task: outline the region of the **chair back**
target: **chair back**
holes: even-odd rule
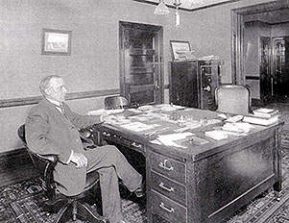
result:
[[[105,109],[109,110],[116,109],[121,109],[128,108],[129,106],[129,102],[125,97],[121,96],[109,96],[111,97],[107,97],[104,99],[104,103]]]
[[[56,164],[57,159],[56,156],[51,155],[45,156],[40,155],[33,152],[28,148],[27,143],[25,136],[25,126],[23,123],[18,129],[18,135],[19,137],[22,141],[25,146],[33,164],[33,165],[38,171],[41,175],[44,181],[42,186],[49,198],[53,197],[55,194],[55,185],[53,179],[53,171]]]
[[[25,145],[26,146],[25,130],[25,125],[24,124],[22,125],[18,128],[18,135],[21,140]]]
[[[221,85],[216,89],[215,94],[215,98],[217,106],[217,111],[235,114],[241,114],[245,115],[249,113],[250,113],[251,107],[250,91],[247,87],[239,85]]]

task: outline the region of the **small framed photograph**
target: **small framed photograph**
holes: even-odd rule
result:
[[[171,40],[170,43],[171,47],[172,57],[173,61],[178,60],[182,60],[187,59],[183,56],[191,52],[191,49],[189,41],[183,41]]]
[[[42,44],[42,55],[62,55],[67,56],[71,54],[71,31],[58,30],[48,29],[43,29]]]

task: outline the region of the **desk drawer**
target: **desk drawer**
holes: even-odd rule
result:
[[[185,186],[182,185],[172,181],[153,172],[151,174],[151,186],[153,190],[155,190],[169,198],[185,206],[186,204],[186,193]]]
[[[171,200],[154,191],[151,191],[152,200],[151,198],[152,204],[149,205],[151,205],[153,213],[154,214],[161,216],[161,217],[166,219],[170,222],[175,223],[186,223],[187,212],[186,208]]]
[[[180,162],[162,155],[155,153],[150,153],[149,156],[150,161],[152,170],[154,170],[156,172],[160,173],[165,176],[171,179],[173,179],[181,183],[185,184],[185,163]]]

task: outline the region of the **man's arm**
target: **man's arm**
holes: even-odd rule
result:
[[[44,115],[43,115],[36,113],[32,113],[27,117],[25,127],[26,134],[26,138],[29,149],[33,152],[37,154],[44,155],[55,155],[58,157],[59,161],[63,163],[67,163],[69,160],[69,156],[70,158],[72,150],[66,150],[62,149],[63,145],[59,145],[55,142],[51,141],[47,136],[49,129],[49,124],[45,119]]]
[[[77,128],[82,129],[80,128],[85,128],[94,124],[99,124],[103,122],[101,116],[89,115],[81,115],[75,112],[72,112],[68,106],[66,104],[65,106],[65,113],[68,117],[69,119]]]

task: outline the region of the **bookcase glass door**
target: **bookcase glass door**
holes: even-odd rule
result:
[[[120,79],[121,95],[125,96],[129,101],[131,105],[157,104],[162,102],[163,94],[163,67],[161,62],[162,52],[162,47],[161,43],[162,35],[162,28],[158,26],[124,22],[120,22]]]

